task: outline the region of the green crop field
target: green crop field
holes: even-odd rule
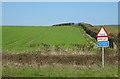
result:
[[[46,26],[3,26],[2,29],[2,40],[3,52],[20,52],[37,51],[42,49],[42,46],[39,45],[44,44],[50,45],[50,48],[54,48],[54,45],[63,45],[63,48],[68,48],[72,47],[73,44],[88,45],[92,42],[91,41],[95,43],[96,42],[95,39],[90,38],[84,31],[82,27],[78,26],[74,26],[76,25],[72,26],[62,26],[58,27]],[[108,33],[118,33],[118,25],[105,25],[105,29],[106,28]],[[101,27],[99,26],[95,26],[95,28],[99,29]]]
[[[2,38],[3,51],[8,52],[16,52],[31,51],[35,51],[40,50],[40,46],[39,45],[43,43],[46,44],[51,45],[52,48],[52,45],[64,44],[64,47],[71,47],[69,46],[73,44],[77,44],[84,45],[89,44],[89,41],[87,39],[90,39],[88,38],[86,39],[86,35],[83,31],[82,27],[78,26],[63,26],[59,27],[45,26],[3,26],[2,29],[3,38]]]

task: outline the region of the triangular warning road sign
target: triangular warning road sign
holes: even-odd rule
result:
[[[105,26],[101,26],[100,29],[97,34],[96,37],[108,37],[108,34],[105,28],[103,27]]]

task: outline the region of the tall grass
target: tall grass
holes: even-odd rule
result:
[[[95,66],[97,65],[89,67],[83,66],[72,66],[68,65],[60,66],[47,65],[45,66],[30,66],[32,67],[28,66],[17,67],[13,66],[7,66],[3,67],[3,76],[14,77],[118,77],[118,66],[109,65],[105,65],[105,68],[101,68],[100,66]]]

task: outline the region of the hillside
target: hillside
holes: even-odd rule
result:
[[[2,43],[3,47],[2,60],[2,76],[5,77],[33,77],[60,77],[73,77],[71,76],[78,77],[94,77],[92,76],[101,77],[117,77],[118,75],[118,71],[117,73],[118,67],[118,55],[116,50],[112,50],[111,48],[105,48],[105,68],[103,69],[101,65],[101,50],[96,45],[96,40],[89,35],[89,33],[94,36],[95,33],[90,28],[94,29],[94,27],[88,24],[81,24],[80,22],[80,25],[73,25],[69,26],[63,25],[65,26],[57,26],[3,26],[2,29]],[[108,72],[110,73],[105,73]]]
[[[87,45],[91,43],[92,41],[96,41],[95,40],[91,38],[86,34],[82,28],[83,27],[72,25],[74,26],[63,26],[59,27],[43,26],[3,26],[3,32],[2,30],[3,36],[3,51],[8,52],[19,52],[32,51],[36,51],[41,50],[44,46],[44,48],[49,47],[46,49],[51,48],[53,48],[56,44],[57,46],[58,47],[62,46],[62,48],[68,48],[72,47],[72,49],[74,45],[79,45],[77,46],[83,45]]]

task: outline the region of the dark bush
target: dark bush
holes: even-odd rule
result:
[[[52,25],[53,26],[69,26],[67,25],[71,26],[69,25],[74,25],[74,23],[64,23],[60,24]]]

